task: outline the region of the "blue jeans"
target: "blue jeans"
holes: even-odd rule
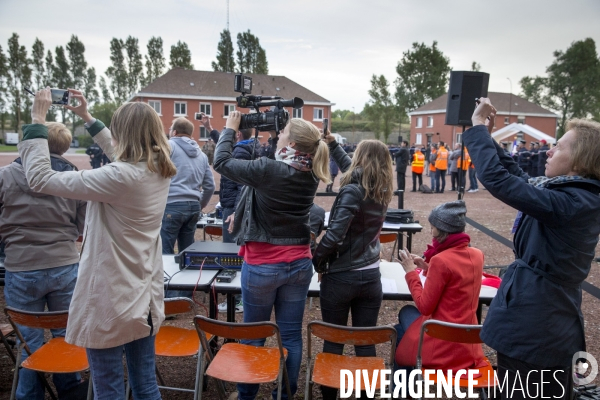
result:
[[[398,319],[399,323],[393,327],[397,330],[397,338],[396,349],[401,341],[405,333],[408,329],[421,315],[417,308],[412,305],[407,305],[402,307],[398,314]],[[407,376],[414,367],[415,366],[399,366],[394,359],[394,364],[392,376],[390,389],[393,394],[394,387],[394,382],[393,377],[395,372],[399,370],[403,369],[407,370]],[[418,342],[413,345],[417,346]]]
[[[123,352],[125,352],[129,382],[134,399],[155,400],[161,398],[156,379],[155,370],[155,336],[149,336],[123,345],[104,349],[86,349],[93,382],[95,400],[125,400],[124,372],[122,364]]]
[[[222,241],[225,243],[234,243],[235,241],[235,236],[228,232],[229,225],[230,224],[225,222],[228,217],[235,212],[235,208],[231,207],[233,208],[223,208],[222,210],[223,214],[222,219],[223,220],[222,227],[223,232]]]
[[[441,169],[437,169],[435,174],[436,186],[436,190],[434,191],[442,193],[444,192],[446,182],[445,179],[447,170]],[[440,185],[441,182],[441,187]]]
[[[48,311],[61,311],[68,310],[77,279],[78,263],[64,266],[33,271],[15,272],[6,271],[4,292],[7,306],[26,311],[44,312],[47,305]],[[16,399],[43,400],[45,389],[41,380],[36,372],[28,369],[22,368],[19,373],[19,379],[16,394]],[[60,397],[65,392],[78,385],[81,378],[78,372],[71,374],[53,374],[53,381]],[[19,325],[19,329],[32,352],[40,348],[44,341],[44,333],[43,329],[30,328]],[[51,331],[53,337],[65,337],[65,329],[55,329]],[[24,349],[22,355],[22,362],[28,357]]]
[[[178,248],[178,253],[191,245],[195,242],[194,236],[197,228],[197,223],[200,217],[200,203],[197,201],[184,201],[184,202],[167,203],[162,221],[161,232],[160,231],[162,242],[163,254],[175,254],[174,249],[175,243],[177,240]]]
[[[380,268],[373,268],[364,270],[353,270],[327,274],[322,276],[320,291],[320,302],[323,321],[342,326],[347,326],[349,312],[352,314],[352,327],[369,327],[376,326],[379,312],[383,297]],[[376,353],[375,345],[355,346],[355,355],[361,357],[375,357]],[[322,351],[339,355],[343,354],[344,345],[325,341]],[[321,392],[324,400],[336,399],[338,390],[330,387],[320,386]]]
[[[469,168],[469,176],[470,186],[469,190],[479,189],[478,188],[478,184],[476,176],[476,172],[475,169]]]
[[[434,171],[430,171],[429,177],[430,175],[431,189],[434,193],[435,192],[437,191],[436,186],[436,172]]]
[[[302,327],[304,310],[308,291],[313,272],[311,259],[305,258],[288,263],[253,265],[244,262],[242,266],[242,292],[244,311],[244,322],[250,322],[269,321],[274,306],[276,322],[280,330],[283,345],[288,351],[286,364],[292,396],[296,391],[303,351],[302,336]],[[255,398],[259,388],[258,384],[237,384],[239,400],[250,400]],[[265,339],[259,340],[246,340],[241,343],[259,346],[264,346]],[[288,399],[284,381],[282,399]],[[272,394],[274,399],[278,396],[275,389]]]

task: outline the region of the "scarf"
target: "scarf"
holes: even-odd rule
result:
[[[312,155],[296,151],[296,150],[291,147],[287,146],[276,152],[275,156],[275,160],[283,162],[289,165],[297,170],[306,172],[308,171],[312,171]]]
[[[449,234],[447,238],[441,243],[438,242],[436,238],[433,238],[432,244],[427,244],[427,249],[424,253],[425,262],[429,263],[432,257],[450,248],[458,247],[466,243],[470,243],[470,236],[463,232],[459,233],[455,233]]]

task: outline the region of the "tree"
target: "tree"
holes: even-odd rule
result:
[[[150,84],[155,79],[163,74],[166,63],[163,53],[163,42],[161,37],[152,37],[147,44],[147,54],[145,57],[146,63],[146,74],[140,86],[144,87]]]
[[[44,82],[46,73],[45,69],[44,60],[44,54],[45,52],[43,43],[36,37],[35,41],[32,47],[31,59],[31,63],[33,67],[33,77],[36,89],[38,90],[44,87]]]
[[[573,42],[565,52],[558,50],[554,52],[555,61],[546,69],[547,77],[531,77],[527,76],[521,79],[522,95],[528,100],[557,112],[560,116],[559,126],[557,135],[558,139],[564,134],[567,121],[572,118],[588,118],[600,115],[600,62],[593,39],[589,38],[584,40]]]
[[[104,77],[100,77],[99,84],[103,102],[110,102],[112,101],[112,97],[108,88],[106,81]]]
[[[237,38],[238,51],[236,52],[237,62],[237,72],[247,73],[268,74],[268,64],[265,50],[260,45],[259,39],[248,30],[248,32],[238,33]]]
[[[76,35],[72,35],[70,41],[67,43],[66,48],[68,54],[69,70],[70,78],[69,86],[79,90],[83,88],[84,82],[86,80],[87,62],[85,59],[85,45],[80,41]]]
[[[396,86],[396,102],[404,118],[409,112],[446,93],[450,69],[450,61],[437,47],[437,41],[433,41],[433,46],[429,47],[423,43],[413,43],[412,49],[403,53],[403,57],[396,67],[398,77],[395,82]]]
[[[15,117],[13,121],[13,128],[18,132],[22,118],[26,121],[31,117],[26,115],[32,101],[27,96],[23,99],[23,87],[29,87],[31,82],[31,74],[30,61],[27,56],[27,51],[25,46],[19,45],[19,38],[18,34],[15,33],[9,38],[7,52],[8,50],[7,86],[12,102]],[[23,113],[23,106],[25,109],[25,113]]]
[[[379,139],[382,132],[384,137],[384,141],[386,143],[391,132],[393,118],[396,113],[396,108],[393,103],[391,93],[389,90],[389,83],[386,78],[382,75],[379,76],[373,75],[371,81],[371,88],[368,93],[371,97],[368,112],[370,118],[373,123],[376,138]]]
[[[0,45],[0,128],[3,133],[4,131],[7,113],[6,105],[7,105],[8,84],[7,80],[8,76],[8,61]]]
[[[55,62],[53,68],[54,85],[58,88],[62,89],[66,89],[74,86],[71,79],[70,69],[70,65],[65,54],[65,49],[61,46],[57,46],[55,50]],[[60,107],[60,110],[62,117],[63,124],[66,120],[66,111],[67,111],[64,107]]]
[[[124,43],[121,39],[113,38],[110,43],[110,48],[111,54],[110,58],[112,65],[108,67],[105,73],[109,80],[109,85],[112,96],[117,103],[120,104],[126,101],[128,92],[127,71],[125,64],[125,59],[123,53],[124,47]]]
[[[220,40],[218,44],[217,51],[217,62],[212,61],[212,67],[214,71],[229,72],[233,72],[235,65],[233,54],[233,50],[234,52],[230,31],[226,28],[220,35]]]
[[[176,45],[171,45],[170,58],[170,62],[171,68],[179,67],[190,70],[194,69],[193,65],[191,62],[191,53],[188,46],[185,42],[178,41]]]
[[[53,86],[54,78],[53,79],[54,62],[53,55],[51,50],[48,50],[45,59],[45,72],[43,85],[46,86]]]
[[[140,82],[143,78],[143,67],[142,58],[139,49],[138,39],[130,36],[125,40],[125,48],[127,65],[128,69],[127,74],[127,85],[128,93],[127,97],[129,98],[139,91]]]
[[[88,104],[93,104],[99,101],[99,94],[96,88],[96,78],[97,80],[96,72],[94,66],[87,69],[84,79],[82,90],[84,95],[88,102]]]

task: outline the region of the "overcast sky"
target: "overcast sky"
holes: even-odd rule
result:
[[[423,42],[430,46],[435,39],[439,48],[449,59],[453,70],[469,70],[473,61],[477,61],[485,72],[491,73],[489,91],[510,92],[511,82],[514,94],[520,93],[519,80],[524,76],[542,75],[553,60],[553,51],[567,49],[572,42],[592,37],[598,46],[600,42],[600,0],[510,0],[492,1],[470,0],[315,0],[277,1],[229,0],[229,25],[235,50],[237,33],[250,29],[266,51],[270,75],[284,75],[336,104],[333,108],[361,111],[368,99],[371,75],[384,75],[392,84],[396,77],[395,68],[403,53],[411,48],[412,42]],[[75,33],[86,47],[86,60],[102,75],[110,63],[109,41],[114,37],[125,39],[129,34],[139,39],[141,53],[146,54],[146,45],[151,36],[161,36],[164,43],[164,54],[168,64],[170,46],[180,40],[185,41],[191,49],[193,66],[198,70],[211,70],[211,61],[215,61],[220,32],[227,26],[227,0],[174,0],[168,1],[146,0],[0,0],[0,45],[5,53],[8,39],[15,31],[29,52],[36,37],[41,39],[47,49],[66,44]]]

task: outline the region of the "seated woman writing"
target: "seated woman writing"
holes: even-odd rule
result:
[[[484,257],[481,251],[469,246],[470,238],[465,232],[466,204],[461,200],[441,204],[433,209],[428,219],[431,224],[432,244],[428,246],[423,258],[409,253],[406,249],[400,252],[400,261],[406,273],[406,280],[416,306],[409,305],[402,308],[398,314],[399,324],[395,326],[398,333],[398,344],[395,356],[397,365],[410,368],[416,364],[416,356],[421,326],[427,319],[433,319],[462,324],[478,324],[476,313],[478,306],[483,271]],[[425,336],[423,341],[422,354],[423,367],[430,369],[457,370],[484,366],[484,355],[480,344],[464,344],[449,342]],[[422,268],[427,281],[422,284],[417,268]]]

